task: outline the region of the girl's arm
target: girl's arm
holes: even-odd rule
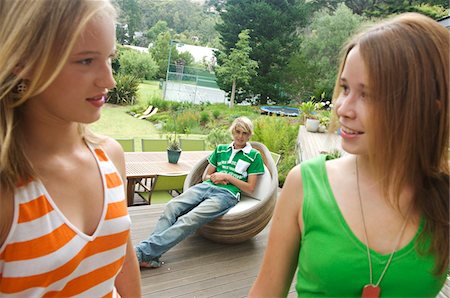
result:
[[[140,273],[135,251],[130,238],[129,240],[128,238],[127,251],[122,269],[116,278],[115,284],[116,288],[119,293],[121,297],[141,297],[141,284]]]
[[[121,297],[141,297],[141,285],[140,272],[135,251],[129,236],[127,244],[126,254],[123,266],[115,281],[115,286]],[[115,140],[108,138],[104,147],[108,154],[111,158],[120,174],[125,184],[126,182],[125,160],[122,148]],[[126,198],[126,191],[124,192],[124,198]],[[126,199],[124,199],[125,206],[127,203]],[[124,188],[126,190],[126,184]]]
[[[297,263],[300,246],[301,232],[300,227],[301,209],[303,194],[300,170],[298,165],[289,172],[282,190],[279,195],[272,220],[267,247],[259,273],[254,284],[249,293],[249,297],[286,297],[290,287],[297,267]]]

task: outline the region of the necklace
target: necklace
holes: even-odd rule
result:
[[[378,280],[374,285],[373,280],[373,274],[371,256],[370,251],[370,247],[368,238],[363,206],[361,196],[359,181],[358,159],[357,156],[355,160],[356,166],[356,175],[358,195],[360,204],[361,214],[363,224],[364,232],[364,237],[365,239],[368,258],[369,268],[369,283],[363,287],[362,296],[364,298],[375,298],[380,296],[381,290],[379,286],[391,262],[395,252],[399,245],[407,224],[409,216],[409,209],[407,215],[399,234],[395,243],[396,243],[382,272]]]

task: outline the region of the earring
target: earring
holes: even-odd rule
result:
[[[28,80],[21,79],[15,87],[12,92],[14,98],[18,99],[22,98],[23,94],[27,91],[29,82]]]
[[[17,84],[15,92],[16,93],[20,96],[24,94],[27,91],[28,85],[26,80],[19,80],[21,81]]]

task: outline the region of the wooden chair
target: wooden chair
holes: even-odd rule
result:
[[[242,192],[240,201],[224,215],[205,225],[197,231],[199,234],[206,238],[219,243],[238,243],[243,242],[253,237],[263,230],[271,218],[274,209],[277,196],[278,186],[278,174],[275,163],[267,147],[261,143],[255,142],[251,142],[252,147],[259,150],[262,155],[265,167],[265,174],[259,175],[254,192],[250,194]],[[190,187],[201,182],[208,162],[207,157],[195,165],[187,177],[184,186],[185,190]]]
[[[145,152],[153,152],[166,151],[168,146],[168,144],[167,139],[153,139],[143,138],[141,141],[142,147],[142,151]]]
[[[158,175],[155,179],[150,190],[149,191],[137,192],[140,196],[150,204],[159,204],[166,203],[173,198],[172,193],[174,190],[178,194],[182,193],[184,183],[187,176],[187,172],[182,174],[170,174]]]
[[[181,149],[184,151],[204,151],[205,149],[205,140],[201,139],[193,139],[181,138],[179,139],[180,141]]]
[[[132,138],[116,138],[116,141],[118,141],[122,147],[125,153],[126,152],[134,152],[135,150],[134,143],[134,139]]]

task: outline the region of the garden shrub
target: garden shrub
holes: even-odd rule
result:
[[[279,187],[283,185],[287,175],[290,170],[296,163],[296,154],[295,150],[299,127],[299,125],[296,118],[292,118],[272,116],[264,116],[254,120],[254,133],[252,140],[264,143],[269,150],[276,153],[281,154],[281,158],[277,167],[279,178]]]
[[[143,80],[145,79],[149,80],[154,78],[158,70],[158,66],[152,56],[148,53],[141,53],[133,50],[129,51],[130,50],[121,52],[120,61],[120,66],[119,73],[131,75],[135,76]]]
[[[172,119],[166,122],[165,127],[164,125],[164,130],[168,132],[176,132],[182,134],[188,134],[200,131],[199,130],[199,114],[192,111],[182,111],[184,112],[174,113]]]
[[[211,149],[215,148],[217,145],[222,144],[226,144],[231,143],[232,139],[228,130],[227,129],[219,128],[215,128],[207,135],[206,140],[208,147]]]
[[[204,111],[200,112],[200,123],[203,125],[205,125],[210,119],[209,113],[207,111]]]
[[[290,154],[286,154],[282,155],[282,156],[277,167],[278,171],[279,185],[281,187],[283,186],[286,179],[287,175],[292,168],[296,165],[297,157],[293,152]]]
[[[136,97],[140,82],[139,78],[129,75],[118,74],[114,76],[116,83],[115,88],[111,89],[108,94],[108,102],[114,104],[125,105],[134,104],[136,100]]]
[[[298,134],[299,127],[298,123],[292,124],[290,118],[273,116],[263,116],[265,117],[260,117],[254,121],[254,135],[252,140],[264,143],[270,151],[280,154],[293,151],[294,150]]]
[[[152,97],[148,102],[149,105],[154,105],[152,106],[157,107],[159,112],[166,111],[168,111],[169,110],[171,106],[171,102],[169,101],[167,101],[159,97],[155,96],[156,97]]]
[[[220,110],[213,110],[212,114],[214,118],[214,119],[218,119],[219,118],[221,113]]]

